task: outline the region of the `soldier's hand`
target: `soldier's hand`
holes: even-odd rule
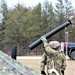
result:
[[[41,39],[43,43],[47,43],[47,40],[45,36],[42,36]]]
[[[41,71],[41,73],[42,75],[46,75],[45,71]]]

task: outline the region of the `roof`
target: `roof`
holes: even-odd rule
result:
[[[0,66],[1,64],[0,71],[0,75],[41,75],[28,67],[23,65],[19,62],[18,62],[9,56],[5,53],[1,51],[0,52]]]

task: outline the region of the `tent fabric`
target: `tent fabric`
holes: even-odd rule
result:
[[[28,67],[23,65],[19,62],[18,62],[9,56],[5,53],[1,51],[0,52],[0,66],[1,64],[0,69],[0,75],[41,75],[37,72],[36,72]]]

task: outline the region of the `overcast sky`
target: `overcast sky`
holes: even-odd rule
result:
[[[6,1],[8,5],[8,7],[11,7],[17,4],[18,3],[24,4],[24,5],[28,7],[28,6],[32,6],[30,7],[37,5],[40,1],[42,3],[46,0],[6,0]],[[50,3],[52,1],[53,3],[53,5],[56,1],[57,0],[49,0]]]
[[[8,5],[8,7],[12,7],[16,5],[18,2],[22,4],[23,4],[28,7],[28,6],[32,6],[30,7],[34,6],[40,2],[42,3],[46,0],[6,0],[6,1]],[[72,5],[75,9],[75,0],[68,0],[72,2]],[[58,1],[56,0],[48,0],[48,1],[53,3],[54,4]]]

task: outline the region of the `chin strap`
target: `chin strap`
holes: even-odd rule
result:
[[[48,70],[48,74],[49,72],[50,74],[54,72],[56,75],[60,75],[58,71],[54,68],[54,61],[52,60],[51,64],[53,68]]]

